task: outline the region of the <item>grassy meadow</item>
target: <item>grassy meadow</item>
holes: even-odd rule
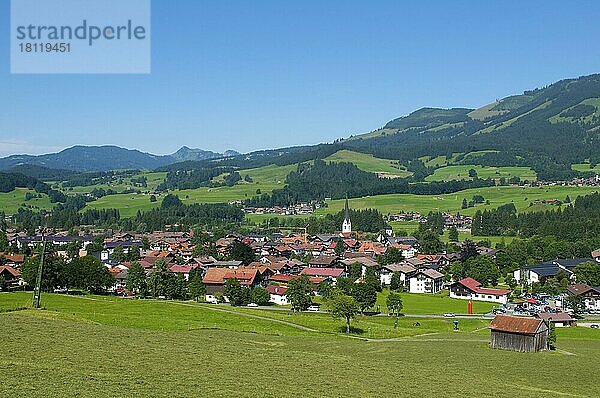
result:
[[[349,200],[350,207],[356,209],[375,208],[386,214],[391,213],[416,211],[426,214],[431,211],[444,211],[472,215],[479,209],[492,209],[507,203],[514,203],[518,211],[525,211],[534,200],[555,199],[564,200],[568,194],[573,201],[577,196],[589,194],[598,190],[596,187],[566,187],[560,186],[538,187],[498,186],[470,189],[450,194],[435,195],[392,194],[352,199]],[[344,200],[327,201],[328,207],[317,210],[317,214],[336,213],[343,209]],[[481,195],[491,203],[465,209],[461,209],[463,199],[470,201],[474,195]],[[546,206],[548,210],[556,206]]]
[[[340,333],[343,323],[326,314],[292,314],[287,311],[258,310],[165,301],[126,300],[93,296],[71,297],[47,294],[42,296],[43,310],[18,309],[29,305],[31,294],[0,294],[0,332],[5,338],[0,363],[4,376],[0,388],[0,396],[40,397],[45,396],[76,396],[95,397],[118,396],[173,397],[203,396],[226,397],[291,397],[300,395],[308,397],[375,397],[386,396],[453,397],[506,397],[599,396],[600,388],[593,377],[576,377],[593,373],[600,358],[600,331],[589,329],[558,330],[558,348],[565,351],[526,354],[489,349],[488,320],[460,318],[459,331],[452,331],[452,320],[440,318],[401,318],[398,329],[393,329],[393,317],[360,317],[353,323],[355,332],[350,338]],[[557,372],[568,372],[575,377],[556,377]],[[413,326],[417,319],[422,326]]]
[[[570,167],[574,170],[584,172],[591,172],[600,173],[600,165],[596,165],[592,168],[590,163],[582,163],[578,164],[574,164]]]
[[[17,188],[10,192],[6,193],[0,192],[0,211],[4,212],[8,215],[16,213],[19,208],[27,208],[31,206],[32,209],[37,211],[43,209],[49,210],[53,207],[48,196],[42,193],[42,198],[36,198],[26,201],[25,198],[26,193],[30,193],[34,195],[38,195],[35,191],[23,188]]]
[[[358,168],[364,171],[398,177],[409,177],[412,173],[408,171],[402,166],[396,165],[393,160],[377,158],[372,155],[346,150],[341,150],[324,159],[324,160],[330,162],[344,162],[353,163]]]
[[[472,179],[469,175],[469,170],[474,169],[477,173],[477,177],[484,179],[491,178],[497,180],[503,178],[508,179],[512,177],[518,177],[523,181],[537,181],[537,176],[535,171],[528,167],[499,167],[468,165],[454,165],[452,166],[447,166],[436,169],[433,174],[426,177],[425,181],[438,181],[461,180],[468,180]]]

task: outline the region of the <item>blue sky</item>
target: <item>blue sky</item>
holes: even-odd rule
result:
[[[477,107],[502,97],[549,84],[560,79],[600,72],[600,52],[598,48],[600,1],[380,1],[152,0],[152,73],[148,75],[11,75],[9,53],[9,1],[0,1],[0,54],[0,111],[0,155],[48,152],[79,144],[88,145],[112,144],[159,154],[171,153],[183,145],[219,151],[234,149],[245,152],[257,149],[326,142],[352,134],[368,132],[393,119],[424,106],[447,107]]]

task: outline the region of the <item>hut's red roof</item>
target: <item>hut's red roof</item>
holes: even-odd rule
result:
[[[510,316],[498,315],[493,320],[490,325],[490,329],[496,331],[526,334],[535,334],[543,323],[541,319],[517,317]]]

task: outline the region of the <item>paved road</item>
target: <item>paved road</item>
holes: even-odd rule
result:
[[[402,317],[411,318],[433,318],[456,319],[491,319],[495,316],[490,313],[488,314],[475,314],[471,315],[463,314],[457,314],[453,317],[446,317],[440,314],[402,314],[401,318]],[[272,306],[260,306],[256,307],[242,307],[249,309],[256,309],[274,311],[282,311],[289,312],[292,310],[286,307]],[[235,308],[230,305],[225,303],[219,304],[209,304],[203,305],[203,307],[210,308],[216,308],[220,307],[229,308]],[[329,312],[318,310],[320,311],[305,311],[305,313],[327,313]],[[384,313],[379,313],[372,316],[381,316],[386,317],[391,315]]]

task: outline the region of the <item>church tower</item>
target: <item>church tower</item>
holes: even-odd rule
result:
[[[345,207],[344,220],[342,224],[342,234],[350,234],[352,231],[351,222],[349,214],[349,209],[348,200],[346,197]]]

